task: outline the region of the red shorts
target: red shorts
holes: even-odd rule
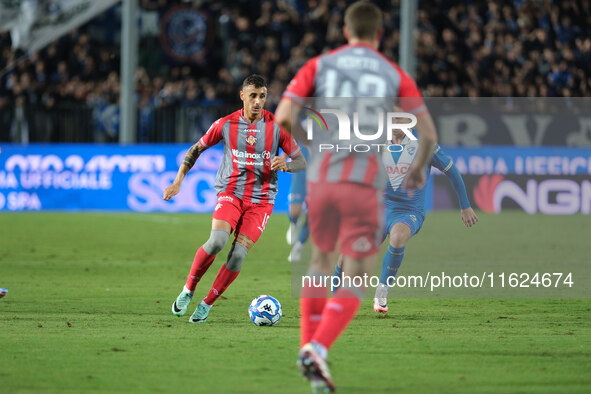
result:
[[[308,212],[308,220],[311,236],[315,246],[325,253],[334,252],[338,241],[340,248],[340,254],[357,259],[368,257],[378,253],[382,238],[383,192],[374,188],[352,183],[335,183],[327,184],[309,183],[307,196]]]
[[[244,202],[232,194],[226,193],[219,193],[217,203],[213,215],[213,219],[222,220],[228,222],[231,226],[236,236],[239,234],[243,234],[249,238],[256,243],[264,230],[274,207],[274,204],[264,203],[252,203]]]

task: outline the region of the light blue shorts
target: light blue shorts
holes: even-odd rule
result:
[[[411,237],[418,233],[422,227],[425,218],[422,214],[410,211],[404,210],[390,209],[386,208],[386,220],[385,225],[384,240],[390,233],[390,232],[396,223],[404,223],[410,228],[411,232]]]

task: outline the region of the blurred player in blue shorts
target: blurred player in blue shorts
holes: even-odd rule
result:
[[[292,248],[288,257],[288,262],[296,262],[300,261],[303,247],[309,236],[309,230],[307,218],[304,213],[305,201],[307,192],[306,181],[306,171],[291,174],[291,189],[288,197],[289,205],[289,214],[290,226],[286,235],[287,242]],[[308,150],[301,143],[300,146],[305,158],[309,158]]]
[[[393,134],[392,145],[383,153],[382,158],[388,177],[388,184],[385,191],[385,218],[384,239],[389,236],[389,247],[383,259],[380,283],[376,291],[374,301],[374,311],[384,313],[388,311],[387,300],[389,285],[393,285],[393,279],[396,275],[404,256],[405,246],[409,239],[421,230],[425,217],[425,188],[420,188],[411,193],[401,187],[409,167],[413,161],[418,149],[419,141],[412,141],[403,132],[396,130]],[[450,158],[436,145],[434,149],[431,161],[426,170],[429,176],[431,165],[446,174],[458,198],[461,211],[461,219],[465,226],[470,227],[478,222],[478,218],[470,205],[462,177]],[[334,277],[342,277],[342,264],[340,260],[335,269]],[[334,288],[339,284],[339,280],[333,280]]]

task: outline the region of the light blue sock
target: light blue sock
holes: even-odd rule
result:
[[[342,281],[341,275],[342,277],[342,268],[337,265],[336,266],[333,274],[332,281],[332,291],[333,293],[342,285],[341,281]]]
[[[404,257],[404,253],[405,247],[395,248],[389,244],[388,250],[383,258],[381,279],[380,282],[382,284],[388,284],[388,277],[395,277]]]
[[[309,232],[308,221],[307,217],[303,220],[305,220],[304,224],[301,229],[300,231],[299,238],[299,242],[303,244],[306,242],[309,236]]]

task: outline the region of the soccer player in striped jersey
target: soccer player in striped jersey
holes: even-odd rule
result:
[[[382,263],[382,272],[379,285],[376,291],[374,299],[374,311],[384,313],[388,311],[387,299],[389,287],[401,264],[404,256],[405,247],[408,240],[420,231],[425,219],[425,188],[418,189],[411,195],[401,186],[408,169],[413,161],[418,149],[419,141],[412,141],[404,133],[394,130],[392,143],[403,148],[384,151],[382,158],[388,177],[385,193],[385,217],[386,215],[384,238],[389,237],[389,246]],[[461,212],[461,219],[466,227],[472,227],[479,219],[471,207],[461,175],[450,157],[445,154],[438,144],[436,145],[429,166],[425,169],[428,177],[431,166],[437,168],[447,176],[457,196]],[[341,261],[339,261],[333,275],[339,278],[342,274]]]
[[[382,237],[383,194],[385,175],[378,150],[362,153],[346,150],[320,151],[318,138],[310,141],[310,163],[307,171],[308,191],[308,219],[312,244],[312,260],[306,276],[310,281],[302,286],[301,299],[301,348],[297,363],[301,373],[309,380],[314,391],[335,390],[326,361],[329,349],[355,316],[366,288],[352,287],[341,287],[328,302],[328,286],[315,286],[310,283],[321,283],[332,274],[338,253],[344,257],[344,273],[350,277],[362,277],[373,272]],[[382,33],[382,13],[376,5],[360,1],[350,5],[345,13],[344,33],[348,44],[307,61],[289,84],[276,110],[277,121],[299,138],[307,135],[295,121],[310,97],[324,98],[345,97],[361,98],[366,103],[370,97],[373,104],[372,113],[386,113],[393,110],[393,101],[397,100],[404,110],[416,116],[416,128],[422,140],[413,163],[408,170],[403,186],[410,190],[423,186],[426,181],[425,169],[437,140],[433,121],[412,78],[377,50]],[[330,122],[320,139],[334,145],[339,143],[337,129]]]
[[[233,231],[235,238],[226,260],[220,269],[208,294],[199,304],[189,320],[193,323],[205,322],[214,303],[239,274],[245,256],[262,234],[272,212],[277,191],[277,171],[298,172],[306,169],[306,161],[296,141],[276,123],[273,114],[263,109],[267,95],[266,81],[260,76],[252,74],[243,81],[240,97],[243,102],[243,108],[214,122],[205,135],[189,149],[172,185],[164,189],[163,198],[168,201],[179,192],[183,179],[203,151],[221,141],[224,146],[224,153],[216,179],[217,203],[214,210],[210,238],[197,250],[185,286],[171,307],[173,315],[184,316],[197,284],[213,262],[216,256],[224,247]],[[293,160],[288,163],[277,153],[280,147]]]

